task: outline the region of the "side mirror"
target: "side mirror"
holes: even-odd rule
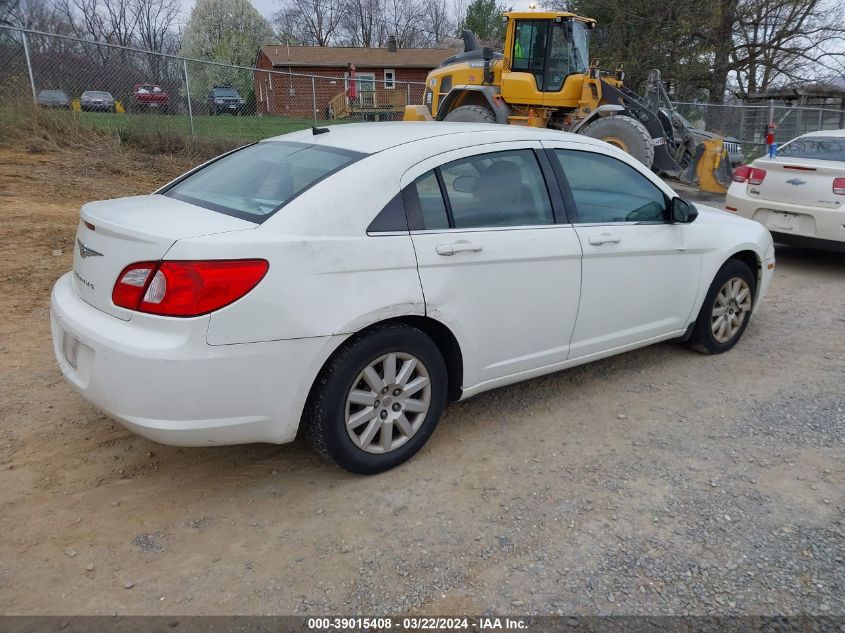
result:
[[[699,216],[698,212],[695,206],[679,197],[674,197],[671,202],[671,221],[675,223],[691,223]]]

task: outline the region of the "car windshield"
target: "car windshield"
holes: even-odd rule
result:
[[[98,98],[110,98],[111,96],[108,92],[94,91],[88,91],[83,94],[83,96]]]
[[[239,94],[233,89],[215,89],[214,92],[214,96],[216,97],[235,98],[239,98]]]
[[[65,98],[66,96],[64,92],[59,90],[42,90],[38,95],[44,97],[57,98]]]
[[[845,161],[845,137],[823,136],[805,136],[794,140],[780,148],[776,154],[780,157],[799,158],[837,161]]]
[[[365,156],[361,153],[329,147],[279,141],[265,141],[227,155],[182,179],[165,191],[164,195],[215,211],[254,222],[260,223],[302,192],[323,179]]]

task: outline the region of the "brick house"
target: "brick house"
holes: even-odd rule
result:
[[[284,45],[265,45],[260,48],[253,77],[258,115],[275,115],[308,118],[315,116],[320,119],[341,118],[350,114],[364,114],[365,118],[391,119],[400,118],[406,103],[421,103],[426,75],[456,51],[446,48],[396,48],[392,43],[386,48],[290,46]],[[357,97],[352,103],[347,97],[350,63],[355,67]],[[265,72],[260,69],[279,71],[293,75]]]

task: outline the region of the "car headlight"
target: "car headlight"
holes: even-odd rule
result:
[[[224,100],[222,99],[216,99],[213,101],[217,104],[223,104],[224,102]]]
[[[245,104],[245,100],[243,99],[241,99],[239,100],[241,105]]]

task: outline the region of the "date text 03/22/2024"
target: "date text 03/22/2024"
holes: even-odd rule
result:
[[[454,617],[352,618],[308,618],[307,625],[309,629],[317,631],[341,630],[350,631],[358,629],[377,630],[385,630],[396,629],[406,631],[442,631],[474,629],[479,630],[523,630],[528,628],[527,622],[522,618],[486,616],[476,618]]]

